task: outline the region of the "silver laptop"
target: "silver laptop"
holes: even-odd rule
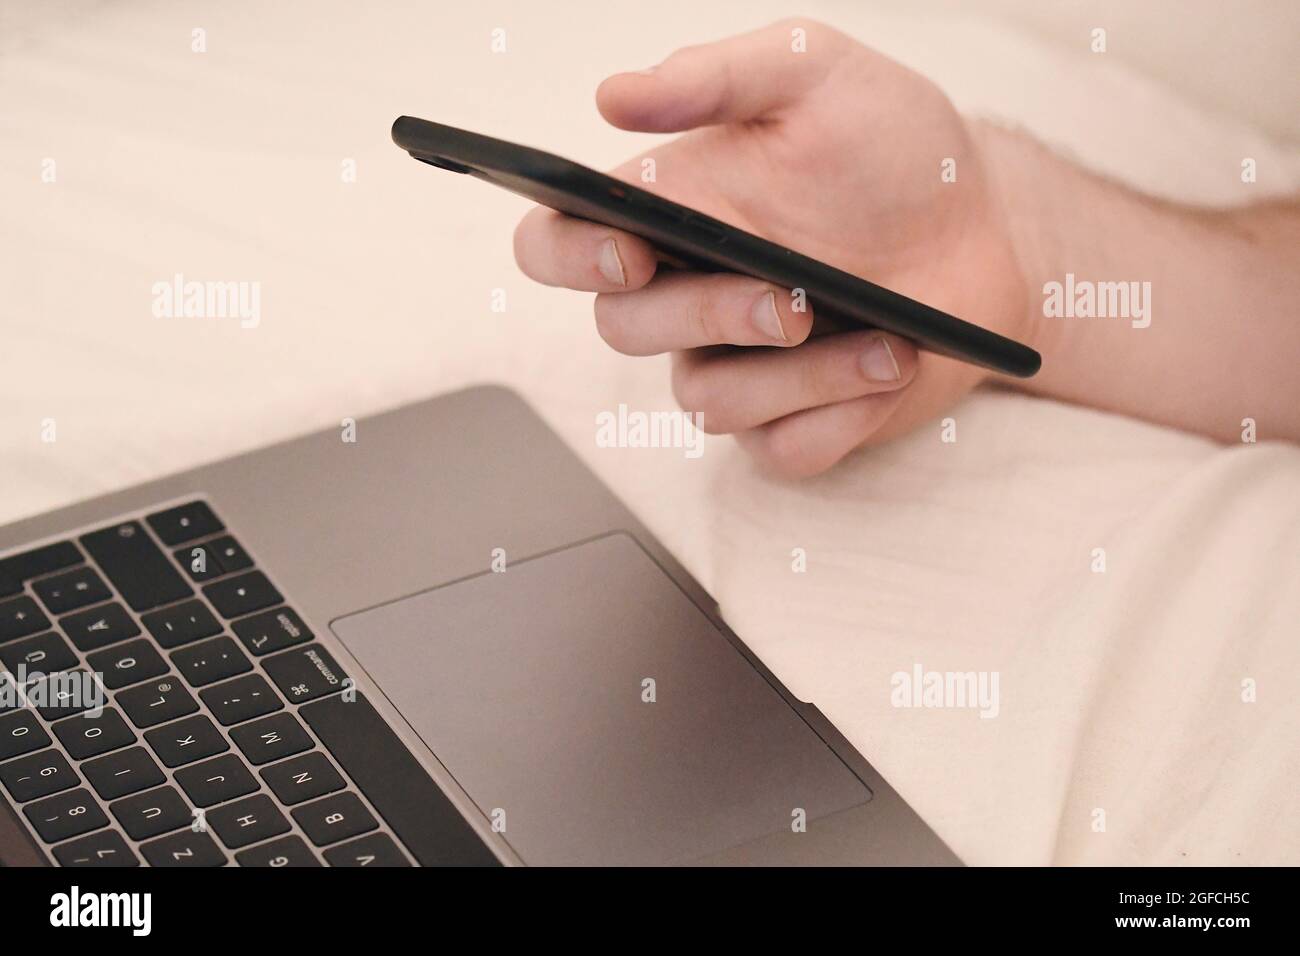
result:
[[[812,705],[796,700],[728,628],[708,595],[516,395],[486,386],[440,397],[0,528],[0,861],[8,865],[115,866],[286,866],[800,864],[956,864],[957,858]]]

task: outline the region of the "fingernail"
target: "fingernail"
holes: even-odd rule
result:
[[[759,331],[766,337],[782,342],[787,342],[788,338],[785,333],[775,303],[775,296],[773,291],[768,291],[756,301],[751,311],[752,321]]]
[[[877,338],[871,343],[863,354],[860,361],[861,367],[866,377],[874,381],[885,383],[896,382],[900,380],[901,374],[888,342],[882,338]]]
[[[615,238],[610,238],[605,241],[602,246],[598,265],[599,271],[606,280],[619,286],[626,286],[626,276]]]

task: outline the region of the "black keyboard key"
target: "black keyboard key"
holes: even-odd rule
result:
[[[280,713],[238,727],[230,731],[231,738],[252,764],[259,765],[306,751],[314,746],[313,740],[292,713]]]
[[[291,811],[296,822],[311,841],[319,848],[377,828],[378,824],[374,817],[354,793],[343,792],[297,808]]]
[[[294,703],[309,701],[345,688],[346,675],[328,652],[318,644],[311,644],[282,653],[264,660],[263,667],[288,700]]]
[[[26,806],[23,811],[42,839],[49,843],[54,843],[98,829],[108,824],[108,819],[89,791],[83,788],[77,788]]]
[[[116,646],[116,647],[87,656],[87,664],[101,677],[107,689],[115,691],[168,673],[168,665],[148,639],[141,639]]]
[[[121,712],[113,708],[102,708],[97,713],[93,710],[67,718],[52,726],[56,736],[74,760],[84,760],[135,743],[135,732],[123,721]]]
[[[338,694],[303,706],[298,713],[422,866],[455,865],[498,865],[496,858],[420,764],[364,696],[358,693],[352,702]]]
[[[50,627],[50,621],[32,598],[26,595],[6,600],[0,602],[0,644],[46,630]]]
[[[60,866],[76,868],[105,867],[134,867],[139,865],[138,859],[117,830],[108,829],[59,845],[52,850]]]
[[[102,675],[103,682],[108,689],[114,690],[165,674],[169,667],[150,641],[145,638],[121,644],[88,656],[86,662],[93,671]]]
[[[148,744],[167,767],[176,767],[222,753],[229,749],[226,739],[205,715],[199,714],[144,733]]]
[[[0,765],[0,781],[15,801],[21,803],[51,795],[79,784],[80,780],[64,756],[58,751],[51,749],[28,755]]]
[[[234,623],[231,628],[252,654],[262,656],[313,639],[313,635],[295,611],[287,606],[257,614]]]
[[[21,690],[22,685],[27,682],[26,678],[20,681],[16,675],[8,672],[0,661],[0,716],[5,714],[22,709],[27,706]]]
[[[224,530],[224,526],[205,502],[195,501],[150,515],[146,519],[153,530],[165,544],[172,546]]]
[[[205,582],[221,576],[223,572],[207,544],[196,543],[174,550],[173,556],[187,574],[191,580],[197,583]]]
[[[61,721],[53,725],[54,732],[73,759],[82,760],[115,750],[135,742],[136,736],[116,709],[106,707],[97,718],[84,714]]]
[[[82,563],[83,557],[80,551],[72,541],[64,541],[41,547],[0,560],[0,597],[21,591],[23,581]]]
[[[82,536],[81,542],[130,607],[138,613],[191,596],[192,590],[171,561],[156,545],[139,522],[131,521]]]
[[[58,633],[53,631],[0,646],[0,662],[16,673],[21,669],[28,673],[35,672],[50,673],[72,669],[78,665],[79,660],[68,644]]]
[[[173,556],[194,582],[203,582],[252,567],[252,560],[234,538],[228,535],[213,540],[186,545],[174,551]]]
[[[225,727],[282,709],[284,705],[279,697],[262,676],[254,673],[200,691],[200,697],[219,722]]]
[[[12,675],[0,668],[0,716],[22,709],[25,705],[19,686]]]
[[[283,602],[283,598],[261,571],[252,571],[204,586],[203,592],[224,618],[235,618]]]
[[[190,807],[173,787],[165,786],[119,800],[109,805],[109,810],[133,840],[144,840],[177,829],[190,826],[194,818]]]
[[[198,711],[198,704],[181,682],[174,677],[169,676],[120,691],[115,696],[116,702],[121,706],[136,727],[145,729]]]
[[[51,614],[61,614],[110,599],[112,595],[97,572],[89,567],[82,567],[37,581],[32,587]]]
[[[382,833],[374,833],[356,840],[337,846],[325,851],[325,859],[331,867],[409,867],[410,863],[390,837]]]
[[[186,647],[171,654],[173,664],[191,686],[200,687],[250,671],[252,666],[248,659],[232,638],[223,636]]]
[[[81,651],[88,652],[136,636],[140,633],[138,626],[121,605],[115,602],[71,614],[60,619],[59,623],[64,632]]]
[[[259,786],[241,759],[231,753],[201,763],[188,766],[176,771],[174,777],[194,806],[206,808],[256,791]]]
[[[226,535],[205,543],[204,547],[207,548],[210,556],[215,555],[222,573],[227,574],[253,567],[252,559],[232,536]]]
[[[85,762],[81,768],[87,780],[102,800],[111,801],[159,785],[165,781],[165,775],[146,749],[136,746]]]
[[[258,794],[247,798],[207,811],[206,820],[227,848],[235,850],[286,832],[291,828],[288,821],[266,794]]]
[[[47,721],[54,721],[90,710],[102,708],[105,702],[102,690],[91,674],[83,669],[64,672],[48,675],[30,683],[25,690],[28,701]]]
[[[225,865],[228,860],[208,833],[186,830],[142,845],[141,850],[150,865],[156,867],[219,867]]]
[[[45,748],[51,741],[34,712],[28,709],[24,709],[0,716],[0,761],[5,760]]]
[[[142,621],[160,645],[164,648],[170,649],[220,632],[221,625],[201,600],[194,599],[176,605],[151,612],[142,616]]]
[[[292,805],[343,789],[345,782],[325,755],[318,750],[262,769],[260,775],[282,804]]]
[[[320,863],[305,842],[299,836],[287,836],[263,845],[245,850],[235,855],[236,863],[242,867],[268,867],[277,868],[320,867]]]

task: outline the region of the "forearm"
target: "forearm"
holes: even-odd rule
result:
[[[1300,439],[1300,204],[1280,202],[1222,211],[1191,209],[1145,197],[1082,170],[1023,135],[981,125],[977,134],[998,190],[1027,286],[1035,344],[1045,356],[1041,374],[1019,386],[1035,393],[1146,419],[1227,441],[1240,440],[1243,418],[1256,421],[1259,438]]]

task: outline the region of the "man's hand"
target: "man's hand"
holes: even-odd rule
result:
[[[614,75],[601,85],[596,100],[604,117],[620,128],[656,132],[693,131],[653,151],[657,182],[641,183],[641,156],[614,171],[614,175],[1040,350],[1043,372],[1013,387],[1238,442],[1247,421],[1260,438],[1300,439],[1300,268],[1300,206],[1292,200],[1214,212],[1153,200],[1091,175],[1023,135],[963,120],[932,83],[824,25],[788,20],[746,35],[679,51],[654,70]],[[673,391],[687,411],[702,412],[705,431],[729,433],[771,470],[794,477],[822,472],[862,444],[885,440],[935,417],[990,373],[917,349],[899,336],[868,330],[808,338],[813,314],[794,310],[790,291],[739,275],[658,272],[652,247],[635,236],[537,207],[522,220],[514,240],[522,271],[541,282],[596,292],[596,325],[607,343],[630,355],[674,352]],[[1150,283],[1143,324],[1120,317],[1044,317],[1044,293],[1068,274],[1095,283]],[[791,48],[795,29],[806,31],[806,53]]]
[[[681,49],[652,71],[614,75],[601,85],[596,100],[604,117],[619,128],[656,132],[694,131],[654,150],[656,182],[641,183],[641,156],[612,172],[615,176],[1012,338],[1027,338],[1026,289],[968,127],[941,92],[927,80],[829,28],[807,21],[790,21],[710,45]],[[808,475],[828,468],[857,446],[897,434],[938,413],[986,376],[980,369],[918,350],[904,338],[870,330],[818,337],[804,346],[814,315],[794,310],[791,291],[740,275],[657,272],[654,252],[640,237],[538,208],[527,214],[516,232],[514,249],[523,272],[543,283],[596,292],[596,326],[609,345],[632,356],[674,352],[673,391],[687,411],[702,412],[705,431],[731,433],[761,461],[784,475]],[[806,53],[792,50],[794,28],[806,30]],[[941,180],[944,159],[955,160],[956,183]]]

